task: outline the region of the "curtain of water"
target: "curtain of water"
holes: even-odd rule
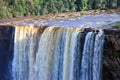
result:
[[[93,80],[102,80],[102,59],[103,51],[104,39],[104,35],[103,31],[100,31],[96,37],[95,40],[94,51],[93,64]]]
[[[82,52],[82,57],[81,70],[81,76],[80,74],[81,78],[80,80],[92,80],[92,60],[94,49],[94,45],[93,47],[94,41],[94,33],[92,32],[88,32],[88,34],[86,36],[84,47],[83,54]]]
[[[64,59],[63,63],[64,61],[63,70],[63,80],[78,80],[79,79],[78,75],[81,75],[79,73],[79,69],[80,59],[79,61],[80,57],[80,38],[81,34],[79,30],[75,29],[68,29],[67,32],[66,36],[65,49],[64,55]]]
[[[30,55],[34,53],[32,52],[34,49],[35,48],[31,49],[31,48],[33,45],[32,46],[30,45],[34,42],[31,43],[32,40],[33,42],[33,36],[34,32],[35,32],[37,31],[33,28],[27,27],[16,27],[15,33],[14,48],[14,54],[13,65],[12,63],[13,71],[12,69],[13,73],[13,79],[16,80],[28,80],[29,76],[29,71],[31,75],[31,71],[32,67],[31,69],[31,64],[33,64],[33,60],[32,59],[34,58],[28,58],[32,56]],[[33,54],[32,57],[34,57]]]
[[[88,34],[86,36],[84,47],[83,53],[82,56],[81,71],[80,77],[81,79],[79,80],[102,80],[102,56],[103,50],[104,40],[104,36],[103,31],[99,30],[101,31],[96,35],[96,38],[94,35],[95,35],[93,32],[88,32]],[[94,36],[95,37],[95,41],[94,38]]]
[[[104,39],[104,36],[102,31],[99,32],[95,38],[95,32],[89,32],[87,33],[84,45],[83,51],[81,54],[81,38],[82,32],[81,34],[81,29],[77,28],[53,27],[49,27],[44,30],[42,34],[39,29],[33,27],[29,28],[30,27],[16,27],[15,33],[15,37],[14,44],[15,44],[14,49],[13,69],[13,80],[101,80],[102,60],[102,55]],[[81,56],[82,58],[82,63],[81,60]],[[98,70],[98,72],[95,71]]]

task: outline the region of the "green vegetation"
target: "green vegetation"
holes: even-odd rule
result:
[[[118,56],[120,59],[120,51],[116,51],[117,58]]]
[[[73,11],[89,10],[94,9],[104,9],[115,8],[119,8],[120,6],[120,0],[0,0],[0,18],[7,18],[18,17],[25,16],[36,15],[40,15],[50,13],[55,13]]]
[[[120,28],[120,22],[116,22],[116,24],[115,22],[116,28]]]

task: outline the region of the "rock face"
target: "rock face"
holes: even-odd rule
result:
[[[106,40],[104,48],[103,64],[103,80],[120,80],[120,30],[118,29],[116,30],[105,30],[106,38]]]
[[[107,55],[104,59],[103,66],[103,80],[120,80],[120,58],[116,57],[112,56],[114,57],[110,56],[112,57],[107,57]]]
[[[0,26],[0,80],[10,80],[11,74],[10,76],[11,72],[10,69],[11,71],[10,67],[11,68],[10,62],[11,63],[13,56],[13,43],[14,39],[13,41],[14,37],[14,33],[13,35],[14,31],[14,28],[10,26],[9,27],[7,26]]]
[[[109,41],[111,42],[115,50],[120,50],[120,29],[115,30],[117,29],[114,30],[111,30],[107,29],[109,30],[105,30],[105,33],[108,40]]]

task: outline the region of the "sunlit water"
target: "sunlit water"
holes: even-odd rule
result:
[[[111,27],[109,26],[102,27],[105,25],[110,24],[115,22],[119,22],[120,20],[120,14],[113,13],[111,14],[106,14],[92,15],[88,15],[80,16],[69,18],[65,19],[67,18],[56,19],[50,20],[43,20],[35,22],[31,22],[31,21],[25,23],[19,24],[22,25],[34,25],[38,26],[42,25],[49,26],[54,26],[59,27],[59,26],[63,27],[61,26],[70,27],[77,27],[88,28],[92,27],[95,28],[99,28],[99,27],[103,28],[107,28]]]
[[[104,32],[100,30],[98,33],[92,32],[88,32],[85,37],[85,40],[83,38],[83,34],[81,30],[81,28],[77,28],[57,27],[49,27],[47,28],[42,32],[38,29],[34,27],[17,27],[17,25],[15,31],[14,50],[14,56],[12,65],[12,69],[13,79],[11,80],[102,80],[102,58],[104,39]],[[84,44],[83,46],[83,42],[80,40],[84,40]],[[83,51],[82,49],[81,47],[83,47]]]

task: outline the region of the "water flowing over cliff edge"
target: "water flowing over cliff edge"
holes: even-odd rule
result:
[[[60,28],[50,27],[47,28],[41,33],[38,28],[38,32],[36,29],[27,27],[16,27],[15,34],[15,40],[13,64],[13,74],[14,80],[80,80],[98,80],[102,78],[102,56],[103,50],[104,36],[103,31],[98,32],[98,35],[96,32],[96,37],[94,32],[89,32],[87,33],[85,39],[85,44],[83,45],[85,46],[81,45],[81,39],[82,33],[80,29],[78,28],[64,28],[58,27]],[[82,51],[81,46],[84,46],[83,51]]]
[[[120,47],[120,30],[115,26],[117,25],[113,23],[119,21],[118,14],[117,15],[115,14],[100,18],[103,14],[102,15],[94,16],[94,18],[89,20],[81,24],[85,24],[89,22],[93,22],[92,23],[85,25],[78,24],[82,26],[82,27],[75,26],[77,27],[72,27],[73,23],[76,23],[75,25],[77,25],[76,21],[74,19],[66,21],[59,19],[61,20],[55,20],[59,22],[57,24],[54,20],[45,22],[42,24],[38,22],[36,23],[30,22],[17,25],[12,27],[13,26],[3,26],[0,28],[1,32],[1,43],[2,47],[0,47],[1,54],[3,58],[1,56],[1,61],[5,61],[6,59],[5,67],[3,67],[3,73],[1,68],[0,72],[3,76],[4,77],[0,77],[1,80],[103,80],[119,80],[120,76],[120,61],[119,57]],[[83,20],[83,21],[91,17],[92,16],[87,16],[82,19],[82,20],[78,21],[79,23]],[[101,24],[103,19],[104,25],[104,26],[100,24],[99,23],[99,19]],[[110,18],[106,21],[105,19],[106,17]],[[69,22],[73,22],[71,26],[70,26]],[[113,18],[116,20],[111,20],[111,18]],[[48,26],[49,23],[53,23],[49,25]],[[7,43],[3,41],[5,41],[6,39]],[[6,57],[3,56],[4,53]],[[113,28],[113,26],[116,27],[116,28]],[[7,36],[6,38],[5,40],[5,36]],[[53,24],[56,23],[55,25]],[[39,26],[42,25],[44,26]]]

